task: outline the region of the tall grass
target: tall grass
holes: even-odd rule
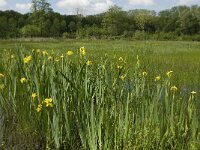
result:
[[[184,91],[182,87],[176,87],[176,83],[170,79],[175,75],[171,72],[166,74],[167,70],[160,71],[161,77],[152,77],[151,72],[147,72],[143,68],[139,58],[135,58],[136,63],[133,67],[129,67],[125,58],[115,58],[111,60],[109,57],[105,56],[97,60],[90,56],[86,55],[81,55],[79,49],[73,51],[74,55],[68,55],[53,51],[36,50],[28,51],[20,47],[15,56],[12,56],[8,50],[3,53],[0,65],[0,73],[2,74],[0,78],[0,109],[2,113],[3,121],[1,128],[1,132],[3,135],[3,141],[0,147],[2,149],[7,149],[11,148],[16,149],[84,149],[98,150],[159,149],[200,149],[200,132],[199,128],[200,114],[200,103],[196,92],[189,89]],[[27,62],[23,59],[32,56]],[[20,80],[24,77],[24,81]]]

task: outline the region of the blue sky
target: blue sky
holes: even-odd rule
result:
[[[106,11],[109,7],[115,4],[116,4],[121,7],[125,10],[134,9],[138,9],[142,8],[154,10],[158,11],[170,8],[174,6],[181,5],[189,5],[187,6],[198,4],[196,5],[200,5],[200,0],[48,0],[54,10],[54,11],[58,12],[62,14],[73,14],[78,10],[83,14],[94,14]],[[30,11],[31,1],[32,0],[0,0],[0,10],[3,10],[12,9],[22,13],[26,13],[26,12]]]

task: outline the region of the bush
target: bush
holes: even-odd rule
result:
[[[144,32],[145,31],[136,31],[133,38],[137,40],[148,40],[149,38],[149,34]]]
[[[23,27],[20,31],[20,33],[21,33],[23,37],[39,37],[41,33],[41,32],[40,28],[34,25],[27,25]]]
[[[71,35],[67,32],[64,32],[63,34],[63,38],[69,38],[70,36]]]
[[[153,34],[152,38],[153,36],[153,39],[158,40],[177,40],[178,38],[178,37],[175,33],[169,32],[170,33],[161,32],[159,33]]]

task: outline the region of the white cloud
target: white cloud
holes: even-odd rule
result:
[[[76,9],[79,9],[83,12],[81,13],[88,14],[95,14],[103,12],[107,10],[110,6],[114,5],[114,2],[111,0],[61,0],[57,3],[57,7],[61,8],[66,9],[68,13],[71,12],[72,12]]]
[[[0,8],[4,8],[7,4],[6,0],[0,0]]]
[[[198,0],[179,0],[178,4],[181,5],[189,5],[196,4],[200,1]]]
[[[15,6],[17,10],[23,13],[24,13],[29,11],[31,7],[31,3],[17,3]]]
[[[57,5],[58,7],[62,8],[71,7],[76,8],[81,7],[85,7],[89,5],[90,3],[90,1],[88,0],[62,0],[58,2]]]
[[[155,4],[154,0],[128,0],[131,5],[139,5],[150,6],[155,5]]]
[[[31,3],[17,3],[16,6],[17,9],[22,10],[26,10],[31,8]]]
[[[115,4],[114,3],[114,2],[110,0],[102,0],[100,1],[95,2],[97,3],[92,3],[90,6],[91,10],[90,8],[90,13],[95,13],[95,14],[107,11],[109,8],[110,7]]]

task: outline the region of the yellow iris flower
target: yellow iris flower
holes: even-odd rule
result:
[[[81,47],[80,50],[80,55],[85,55],[86,53],[86,51],[84,47]]]
[[[73,51],[67,51],[67,54],[68,56],[72,56],[74,54]]]
[[[25,64],[27,64],[31,61],[32,57],[33,56],[28,56],[23,59],[23,60]]]
[[[27,82],[27,79],[24,77],[20,79],[20,81],[22,84]]]

